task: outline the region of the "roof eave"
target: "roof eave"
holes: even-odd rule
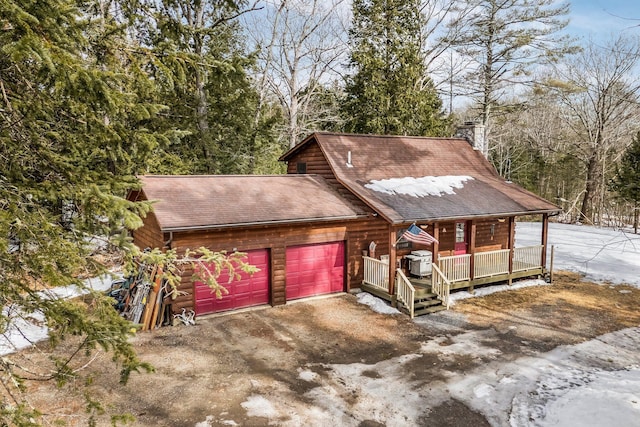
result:
[[[355,220],[369,217],[365,214],[359,214],[357,215],[328,217],[308,218],[303,219],[263,221],[226,224],[199,225],[189,226],[161,227],[161,232],[198,231],[247,227],[260,226],[266,226],[286,224],[301,224],[315,222],[327,222]]]
[[[391,221],[393,225],[399,225],[416,222],[434,222],[462,220],[478,218],[494,218],[509,217],[544,214],[559,214],[563,209],[544,209],[546,210],[523,211],[509,212],[485,214],[466,215],[432,218],[403,218],[399,220]]]

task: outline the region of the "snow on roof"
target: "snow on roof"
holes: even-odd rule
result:
[[[371,190],[391,195],[401,194],[402,195],[408,195],[413,197],[440,196],[444,194],[455,194],[455,189],[460,189],[464,187],[464,183],[474,178],[463,175],[462,176],[448,175],[446,176],[434,176],[394,178],[378,180],[372,180],[364,187]]]

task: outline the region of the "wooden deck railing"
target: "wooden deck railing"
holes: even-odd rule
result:
[[[442,257],[438,257],[438,263],[433,264],[434,272],[431,279],[439,282],[434,284],[434,293],[438,294],[435,290],[435,285],[440,286],[443,281],[449,285],[459,282],[469,281],[471,277],[478,279],[505,274],[509,274],[509,249],[481,252],[474,254],[474,262],[473,277],[471,273],[471,254]],[[364,256],[364,278],[363,282],[383,292],[389,293],[389,263],[378,259]],[[531,270],[540,269],[541,267],[543,245],[514,248],[512,272],[520,272]]]
[[[509,270],[509,260],[510,250],[507,249],[492,251],[474,253],[474,261],[473,278],[475,279],[510,273]],[[470,280],[471,276],[470,262],[471,258],[470,254],[453,256],[439,257],[439,269],[448,280],[453,283]],[[543,245],[514,248],[514,254],[512,272],[518,272],[542,268],[541,261]]]
[[[499,274],[504,274],[509,273],[509,259],[510,249],[505,249],[503,250],[499,250],[475,253],[474,256],[474,278],[488,277]]]
[[[441,271],[450,282],[464,281],[470,279],[470,266],[471,254],[462,254],[464,255],[459,255],[443,257],[439,257],[439,261],[438,264]]]
[[[432,292],[435,293],[442,302],[442,305],[449,309],[450,301],[450,288],[451,284],[447,278],[435,263],[432,267]]]
[[[513,269],[514,272],[532,269],[541,268],[543,245],[538,245],[536,246],[532,246],[517,248],[514,249]]]
[[[385,292],[389,292],[389,264],[375,258],[364,256],[364,282]]]
[[[415,288],[408,279],[405,275],[401,269],[397,269],[396,274],[396,285],[395,283],[396,290],[397,300],[403,304],[408,310],[411,318],[414,318],[415,306]]]

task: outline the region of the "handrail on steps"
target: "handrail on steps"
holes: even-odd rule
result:
[[[414,318],[415,310],[415,288],[406,276],[401,269],[397,269],[396,280],[396,292],[397,300],[404,304],[407,308],[412,319]]]
[[[450,306],[450,291],[451,283],[435,263],[432,266],[432,292],[436,294],[438,298],[442,301],[443,306],[448,310]]]

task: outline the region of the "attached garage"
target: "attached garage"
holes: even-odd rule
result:
[[[289,300],[317,295],[340,292],[344,291],[345,255],[343,241],[318,244],[288,247],[286,251],[286,299]]]
[[[194,283],[195,305],[196,315],[212,313],[266,304],[270,303],[270,279],[269,251],[266,249],[247,251],[246,262],[261,270],[251,276],[241,271],[240,278],[227,284],[229,277],[228,272],[223,272],[217,281],[227,289],[228,294],[219,299],[212,293],[210,288],[203,283],[197,281]]]
[[[244,275],[226,286],[230,293],[218,299],[207,286],[194,280],[191,265],[183,268],[177,297],[169,302],[173,313],[191,310],[200,315],[266,304],[283,305],[289,300],[324,294],[344,292],[360,285],[362,280],[362,252],[372,240],[382,240],[388,235],[388,226],[382,218],[371,215],[370,209],[361,203],[344,197],[319,175],[294,175],[260,176],[141,176],[142,189],[130,192],[129,199],[153,201],[153,209],[144,220],[144,226],[132,233],[137,246],[175,250],[179,254],[202,247],[213,251],[246,252],[249,264],[256,266],[261,270],[252,276]],[[227,282],[224,276],[219,278],[221,283]]]

